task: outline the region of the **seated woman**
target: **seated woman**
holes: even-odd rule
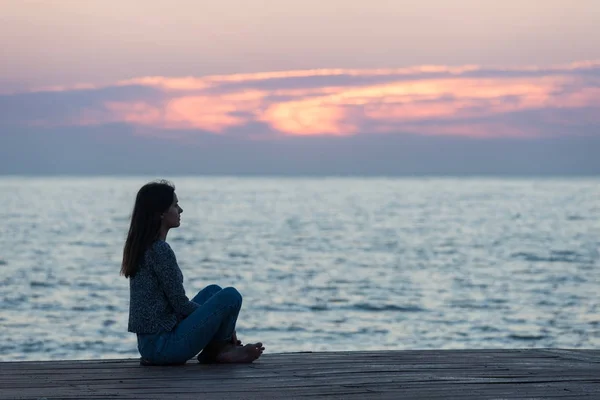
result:
[[[249,363],[260,357],[264,349],[261,343],[243,345],[237,340],[235,327],[242,302],[241,294],[233,287],[222,289],[216,285],[211,285],[203,289],[190,301],[186,295],[183,285],[183,276],[173,251],[166,241],[169,230],[180,226],[180,215],[183,211],[179,205],[174,186],[166,181],[146,183],[138,192],[124,249],[121,274],[130,279],[130,309],[128,331],[136,333],[142,365],[157,365],[182,364],[197,354],[199,362],[236,363]]]

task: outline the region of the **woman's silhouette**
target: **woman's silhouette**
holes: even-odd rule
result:
[[[124,249],[121,274],[130,279],[130,307],[128,331],[136,333],[142,365],[156,365],[181,364],[197,355],[200,362],[235,363],[249,363],[260,357],[264,349],[261,343],[243,345],[237,340],[235,327],[243,298],[234,287],[222,288],[216,285],[211,285],[203,289],[190,301],[184,291],[182,274],[173,251],[166,241],[169,230],[180,226],[180,214],[184,211],[179,205],[174,186],[165,180],[146,184],[138,192]]]

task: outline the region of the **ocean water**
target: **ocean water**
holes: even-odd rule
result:
[[[574,348],[600,348],[600,179],[463,179],[253,178],[173,177],[183,211],[181,228],[171,231],[168,238],[184,273],[186,290],[190,297],[207,284],[236,287],[245,296],[237,333],[243,341],[264,341],[268,352],[339,350],[561,347]],[[127,331],[129,293],[127,280],[119,275],[121,254],[136,191],[151,178],[40,178],[0,177],[0,361],[137,357],[135,336]]]

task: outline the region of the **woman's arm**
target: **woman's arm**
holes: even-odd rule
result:
[[[186,317],[197,309],[199,305],[189,300],[185,293],[183,285],[183,276],[179,267],[174,253],[170,246],[165,242],[156,242],[152,256],[152,266],[155,273],[158,278],[159,284],[168,299],[176,314],[182,317]]]

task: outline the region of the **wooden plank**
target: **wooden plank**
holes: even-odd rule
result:
[[[349,352],[267,354],[255,363],[248,365],[200,365],[192,360],[183,366],[167,367],[140,367],[137,359],[115,360],[77,360],[33,362],[0,362],[0,399],[77,398],[107,398],[116,397],[129,399],[180,398],[243,398],[254,399],[287,397],[388,398],[418,398],[471,399],[532,397],[545,398],[600,398],[600,350],[536,349],[512,349],[508,350],[472,350]]]

